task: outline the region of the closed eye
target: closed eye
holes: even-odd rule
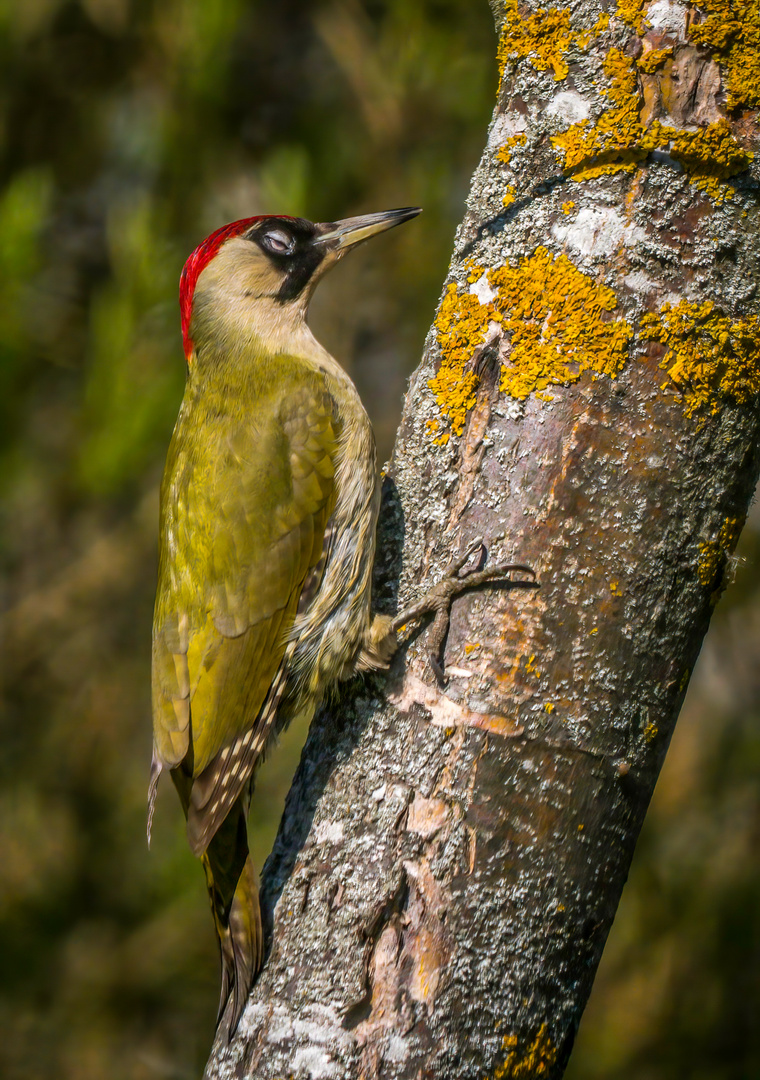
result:
[[[268,250],[276,254],[285,255],[292,254],[295,249],[295,242],[294,238],[283,230],[271,230],[263,234],[262,241]]]

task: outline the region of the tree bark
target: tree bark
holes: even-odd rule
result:
[[[722,0],[705,0],[701,13],[683,4],[622,1],[605,16],[598,0],[577,0],[571,10],[505,0],[495,4],[502,80],[487,147],[475,176],[438,314],[411,385],[385,487],[377,567],[378,605],[391,611],[420,597],[476,535],[485,538],[491,561],[512,558],[536,567],[541,587],[537,592],[491,587],[456,600],[444,655],[450,681],[441,689],[427,664],[424,634],[414,635],[387,678],[355,682],[314,720],[262,886],[271,952],[231,1046],[215,1045],[206,1075],[216,1078],[556,1078],[562,1075],[679,709],[757,478],[760,329],[756,296],[758,224],[755,105],[750,69],[760,30],[758,3],[748,2],[739,22]]]

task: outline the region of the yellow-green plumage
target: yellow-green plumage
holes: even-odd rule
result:
[[[292,357],[278,357],[278,366],[265,364],[252,355],[238,387],[226,383],[223,394],[208,386],[199,394],[191,377],[169,451],[161,501],[161,549],[154,631],[156,745],[165,763],[178,764],[188,750],[187,706],[192,702],[193,776],[199,776],[223,747],[251,728],[251,717],[259,712],[282,660],[304,581],[322,554],[325,529],[336,502],[335,467],[341,424],[323,376]]]
[[[169,451],[161,493],[160,556],[153,639],[154,758],[150,793],[151,809],[160,772],[169,768],[187,818],[190,846],[203,862],[223,963],[220,1017],[226,1012],[228,1033],[235,1029],[251,982],[263,959],[263,944],[255,873],[248,854],[245,822],[254,774],[272,737],[296,714],[313,709],[330,683],[364,667],[383,667],[395,646],[388,619],[370,616],[370,586],[378,496],[374,442],[369,422],[351,380],[309,333],[304,317],[313,283],[348,244],[340,239],[330,248],[330,227],[283,219],[248,219],[245,232],[228,227],[211,258],[202,245],[187,264],[198,279],[191,307],[187,303],[188,383]],[[368,236],[412,214],[354,219]],[[267,249],[270,237],[291,236],[295,253],[289,262]]]

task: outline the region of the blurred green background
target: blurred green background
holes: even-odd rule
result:
[[[425,207],[422,219],[361,250],[319,288],[311,319],[318,335],[351,371],[371,412],[383,456],[390,451],[406,377],[418,361],[495,97],[494,34],[487,0],[277,0],[0,0],[0,440],[3,710],[0,767],[0,1075],[8,1080],[47,1076],[75,1080],[199,1076],[211,1042],[218,992],[218,958],[200,868],[189,852],[171,785],[160,793],[152,853],[145,846],[145,796],[150,749],[149,640],[156,562],[157,487],[184,379],[176,295],[180,268],[192,248],[220,223],[261,212],[286,212],[320,220],[415,203]],[[719,607],[652,809],[570,1069],[573,1080],[760,1077],[760,808],[758,804],[760,667],[759,518],[745,530],[736,580]],[[259,866],[271,844],[304,732],[293,731],[261,775],[251,832]]]

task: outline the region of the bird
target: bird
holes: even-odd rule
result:
[[[189,846],[202,863],[221,955],[222,979],[217,1025],[231,1039],[265,954],[256,874],[248,848],[246,821],[256,772],[278,734],[297,716],[310,716],[331,686],[357,672],[386,668],[396,648],[396,628],[390,616],[372,613],[371,582],[380,494],[374,437],[369,418],[349,375],[312,334],[307,322],[309,300],[323,275],[358,244],[417,216],[421,208],[408,207],[323,223],[287,216],[255,216],[230,223],[212,233],[190,255],[180,277],[180,312],[187,371],[185,392],[168,451],[160,493],[158,578],[152,638],[153,753],[149,786],[148,843],[159,777],[168,770],[185,813]]]
[[[265,954],[257,875],[248,849],[247,818],[257,770],[276,738],[295,717],[309,718],[331,687],[359,672],[386,669],[398,646],[397,633],[432,611],[430,665],[440,684],[445,680],[440,654],[454,595],[520,570],[532,577],[509,584],[535,587],[533,570],[518,563],[481,568],[486,545],[475,539],[421,600],[394,617],[372,611],[371,584],[380,493],[374,436],[368,415],[347,372],[313,336],[307,322],[308,303],[320,278],[356,245],[418,215],[420,208],[408,207],[323,223],[287,216],[252,216],[218,228],[192,252],[180,276],[181,327],[187,367],[185,392],[169,447],[160,493],[158,578],[152,637],[153,750],[148,793],[148,843],[159,779],[168,770],[184,811],[190,848],[202,861],[221,958],[222,975],[217,1027],[230,1042]],[[464,566],[477,550],[479,562],[468,570]]]

